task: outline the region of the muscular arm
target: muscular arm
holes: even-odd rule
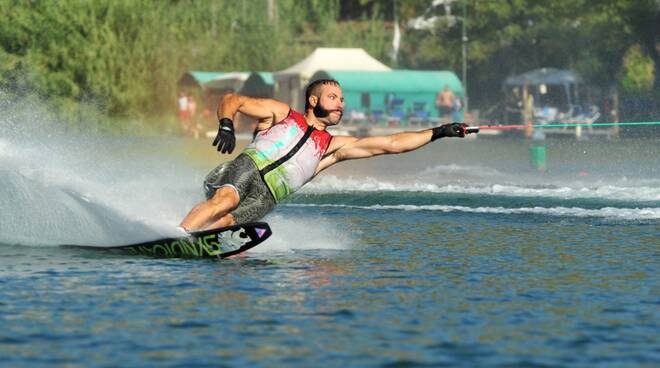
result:
[[[334,137],[326,155],[321,161],[317,167],[316,174],[334,164],[341,161],[351,159],[365,158],[385,154],[396,154],[411,151],[419,148],[434,140],[444,137],[464,137],[467,133],[479,131],[477,130],[468,130],[467,124],[463,123],[452,123],[443,125],[431,129],[414,132],[406,132],[385,136],[368,137],[360,139],[352,137]]]
[[[404,132],[386,136],[380,136],[368,137],[360,139],[354,137],[340,136],[334,137],[328,150],[329,154],[321,160],[317,168],[316,174],[328,167],[338,162],[351,159],[355,159],[366,158],[386,154],[396,154],[411,151],[419,148],[430,142],[433,134],[432,129],[413,132]]]
[[[273,124],[280,121],[286,117],[289,111],[289,106],[279,101],[271,99],[255,98],[229,93],[221,101],[218,106],[217,115],[218,119],[227,118],[234,120],[236,113],[239,112],[258,120],[259,128],[264,129],[269,127]]]

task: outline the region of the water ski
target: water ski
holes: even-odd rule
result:
[[[116,252],[137,255],[145,255],[162,258],[215,258],[220,259],[241,253],[259,244],[268,238],[273,233],[266,222],[256,222],[254,223],[242,224],[221,228],[190,233],[188,236],[162,239],[129,245],[108,246],[64,245],[62,247],[94,250],[95,251]]]

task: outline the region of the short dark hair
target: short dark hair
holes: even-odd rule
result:
[[[322,85],[331,85],[340,86],[339,81],[332,79],[320,79],[312,81],[307,87],[305,94],[305,111],[311,107],[309,104],[309,96],[318,94],[320,89]]]

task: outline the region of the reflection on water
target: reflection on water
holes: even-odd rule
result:
[[[461,230],[462,219],[411,217],[395,222],[398,214],[383,214],[368,225],[395,223],[390,229],[353,223],[349,229],[364,234],[353,248],[342,250],[308,250],[254,254],[228,261],[155,260],[129,257],[101,258],[68,250],[39,247],[2,246],[2,320],[7,329],[0,345],[11,357],[5,362],[78,362],[80,353],[106,364],[118,363],[115,352],[120,350],[135,355],[133,363],[141,361],[193,364],[221,357],[226,364],[315,364],[320,358],[329,365],[379,365],[395,363],[480,365],[517,364],[595,364],[604,360],[612,364],[632,365],[652,361],[657,320],[657,279],[655,275],[657,244],[648,243],[649,234],[634,226],[601,225],[598,232],[589,223],[563,224],[522,222],[521,226],[484,221],[476,228]],[[103,344],[103,350],[88,350],[94,344]],[[38,359],[46,353],[50,360]]]
[[[461,145],[450,140],[409,155],[351,163],[322,174],[311,186],[267,217],[276,235],[247,255],[224,261],[158,259],[97,254],[55,247],[57,239],[111,241],[114,233],[131,230],[130,238],[175,222],[201,195],[200,179],[215,164],[212,151],[206,164],[200,158],[193,167],[179,157],[196,142],[148,146],[142,141],[123,143],[127,155],[100,150],[108,166],[92,165],[85,157],[71,155],[72,164],[52,163],[39,166],[29,161],[1,161],[5,184],[0,191],[3,203],[25,198],[2,213],[0,256],[0,364],[5,365],[116,365],[339,366],[657,366],[660,362],[657,352],[659,208],[656,144],[587,142],[580,146],[554,141],[561,153],[549,153],[549,173],[531,171],[521,142],[483,140]],[[72,218],[58,218],[58,211],[66,211],[85,227],[72,227]],[[67,190],[83,195],[74,202]],[[103,183],[115,179],[110,189]],[[589,176],[576,175],[586,169]]]

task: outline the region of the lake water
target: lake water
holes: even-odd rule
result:
[[[165,259],[99,254],[57,247],[64,243],[106,245],[140,241],[170,233],[193,204],[202,199],[201,180],[220,158],[207,140],[69,137],[59,134],[25,134],[6,124],[0,146],[0,366],[194,366],[455,367],[559,367],[563,366],[654,367],[660,365],[659,333],[660,287],[658,276],[660,249],[660,142],[656,140],[546,141],[548,172],[530,169],[528,142],[512,139],[441,140],[413,153],[344,163],[327,171],[266,218],[274,232],[272,238],[240,257],[222,261]]]

